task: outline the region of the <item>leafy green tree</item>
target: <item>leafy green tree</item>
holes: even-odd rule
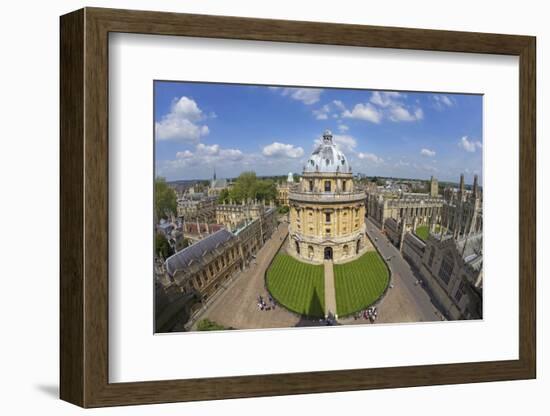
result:
[[[161,233],[157,233],[155,237],[155,253],[157,254],[161,253],[159,254],[165,259],[174,254],[174,252],[168,241],[166,239]]]
[[[230,197],[237,202],[240,202],[249,198],[254,198],[254,190],[257,180],[256,174],[253,172],[242,172],[236,180],[230,192]]]
[[[175,213],[177,208],[177,197],[175,191],[167,185],[165,178],[159,177],[155,179],[154,195],[155,199],[155,212],[157,221],[163,218],[168,218],[170,213]]]
[[[254,172],[242,172],[236,180],[233,187],[229,193],[230,198],[238,202],[249,199],[265,200],[267,202],[275,199],[276,195],[276,184],[273,180],[267,179],[259,179]]]
[[[285,214],[289,212],[289,207],[285,205],[282,205],[278,207],[278,212],[281,214]]]
[[[229,190],[225,189],[223,189],[220,193],[220,194],[218,198],[218,202],[219,204],[228,203],[230,199],[230,195]]]
[[[256,199],[260,200],[264,200],[268,202],[275,199],[277,194],[276,187],[276,183],[270,179],[258,180],[256,184],[255,195]]]

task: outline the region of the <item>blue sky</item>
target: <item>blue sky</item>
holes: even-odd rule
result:
[[[222,84],[155,81],[155,164],[157,176],[163,176],[170,180],[211,178],[214,168],[219,177],[234,177],[246,170],[254,170],[259,175],[285,175],[289,172],[300,173],[305,163],[325,129],[332,130],[337,145],[347,156],[355,173],[425,179],[433,175],[442,180],[458,181],[459,174],[464,172],[467,183],[472,183],[474,173],[482,177],[482,95],[477,95],[340,89],[254,86],[235,84]]]

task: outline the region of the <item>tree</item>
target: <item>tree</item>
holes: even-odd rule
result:
[[[278,212],[281,214],[287,214],[289,211],[289,207],[285,205],[282,205],[278,207]]]
[[[266,179],[257,181],[256,185],[255,194],[255,198],[259,200],[264,200],[268,202],[275,199],[277,194],[276,186],[275,182],[269,179]]]
[[[166,240],[165,236],[160,233],[157,233],[155,237],[155,254],[159,255],[159,254],[165,259],[171,256],[174,252],[168,241]]]
[[[155,214],[158,221],[162,218],[168,219],[170,213],[175,213],[177,208],[177,199],[175,191],[167,185],[165,178],[159,177],[155,179],[154,197],[155,199]]]
[[[228,203],[230,199],[230,194],[228,189],[222,189],[218,197],[218,202],[219,204]]]
[[[262,180],[258,178],[254,172],[242,172],[237,179],[233,187],[229,193],[230,198],[239,203],[248,199],[264,200],[268,202],[275,199],[276,195],[276,185],[274,181],[267,179]]]

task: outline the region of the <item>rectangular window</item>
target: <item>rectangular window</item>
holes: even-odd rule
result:
[[[456,302],[460,302],[461,299],[465,293],[465,289],[464,282],[462,281],[459,286],[455,294],[455,298]]]
[[[448,284],[453,271],[454,266],[454,262],[452,256],[448,255],[446,255],[442,262],[439,270],[439,274],[438,274],[441,280],[446,284]]]
[[[345,193],[346,189],[346,180],[343,180],[342,183],[342,189]]]
[[[324,186],[325,193],[326,192],[331,192],[331,181],[325,181]]]
[[[313,192],[313,182],[311,179],[309,182],[309,191],[312,192]]]
[[[331,215],[330,213],[326,213],[325,215],[326,217],[325,221],[328,223],[331,221]]]

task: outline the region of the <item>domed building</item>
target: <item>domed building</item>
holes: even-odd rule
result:
[[[319,263],[324,260],[343,261],[359,256],[371,245],[365,234],[365,192],[354,189],[352,169],[346,156],[334,145],[332,133],[328,130],[323,133],[322,143],[314,150],[303,169],[303,174],[298,187],[289,191],[288,197],[290,209],[290,216],[288,252],[297,258]]]

